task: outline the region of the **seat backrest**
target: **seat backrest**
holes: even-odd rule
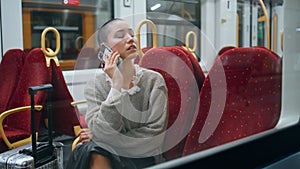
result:
[[[279,63],[279,57],[274,53],[265,48],[259,47],[254,47],[250,48],[232,48],[222,52],[216,60],[204,82],[200,95],[199,113],[188,136],[184,150],[183,155],[187,155],[216,146],[267,130],[275,127],[280,117],[281,105],[281,66]]]
[[[203,68],[201,68],[197,58],[196,58],[194,54],[187,50],[181,47],[176,47],[181,50],[188,56],[193,68],[194,73],[198,86],[198,87],[200,93],[205,77],[204,73],[202,69]]]
[[[231,46],[227,46],[223,47],[218,53],[218,56],[222,55],[223,53],[231,49],[235,49],[237,47]]]
[[[30,96],[28,92],[28,87],[33,86],[50,83],[51,82],[50,73],[50,69],[46,67],[46,62],[45,57],[43,53],[40,48],[32,49],[26,57],[23,67],[16,89],[9,104],[9,109],[24,106],[30,106]],[[31,120],[30,111],[25,112],[20,114],[15,114],[8,116],[6,121],[8,125],[12,127],[25,130],[31,132],[30,128],[30,124]],[[41,91],[36,94],[35,99],[35,105],[43,105],[46,101],[47,97],[47,93],[45,91]],[[41,115],[41,112],[36,112],[36,129],[38,129]]]
[[[74,126],[80,125],[79,121],[79,117],[76,110],[77,108],[72,106],[71,103],[73,100],[71,95],[67,87],[63,76],[61,67],[57,66],[53,60],[51,60],[50,66],[47,68],[45,55],[40,48],[36,48],[31,50],[25,60],[22,72],[21,72],[19,81],[13,96],[9,104],[9,109],[22,106],[26,106],[30,105],[30,96],[28,93],[28,87],[51,83],[53,86],[52,98],[53,102],[51,103],[52,107],[53,123],[53,130],[59,132],[70,135],[74,136]],[[22,129],[31,132],[30,127],[30,111],[26,111],[26,112],[19,114],[8,116],[6,122],[12,127]],[[45,105],[47,97],[47,92],[41,91],[36,94],[35,99],[35,105]],[[42,113],[37,111],[36,116],[36,130],[38,131]]]
[[[4,55],[0,64],[0,83],[1,81],[0,90],[0,113],[1,113],[8,109],[8,105],[15,90],[19,79],[20,72],[22,71],[24,60],[26,55],[22,50],[18,49],[9,49]]]
[[[61,67],[57,65],[56,64],[52,59],[51,61],[51,67],[52,77],[51,81],[53,86],[53,102],[52,106],[53,114],[53,130],[59,132],[63,133],[68,135],[75,136],[74,127],[75,126],[80,126],[80,119],[79,112],[76,106],[75,107],[70,104],[74,101],[72,96],[70,93],[65,81],[62,71]]]
[[[190,60],[189,56],[183,51],[181,47],[176,46],[174,47],[161,47],[157,48],[149,49],[142,58],[140,62],[141,67],[151,69],[161,73],[165,80],[168,90],[168,110],[169,114],[168,121],[168,127],[164,143],[164,150],[169,150],[164,153],[165,159],[170,160],[181,156],[183,149],[185,138],[190,128],[196,107],[197,101],[199,94],[199,88],[198,83],[202,86],[202,82],[197,81],[198,78],[195,78],[193,65]]]

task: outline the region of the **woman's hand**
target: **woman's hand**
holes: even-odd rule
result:
[[[83,128],[85,129],[81,129],[78,134],[79,138],[79,142],[77,143],[82,143],[90,141],[93,135],[92,132],[87,128]]]
[[[113,87],[114,88],[118,90],[120,90],[122,86],[123,82],[123,77],[117,65],[118,60],[120,56],[120,54],[118,52],[114,51],[110,54],[112,55],[106,55],[105,58],[106,58],[105,61],[104,72],[108,74],[108,76],[112,79]]]

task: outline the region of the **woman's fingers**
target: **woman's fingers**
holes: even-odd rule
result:
[[[92,132],[87,128],[83,128],[82,130],[81,128],[78,134],[79,135],[86,133]]]
[[[118,52],[114,51],[109,56],[105,56],[106,58],[104,69],[103,69],[106,74],[112,79],[112,83],[113,83],[112,87],[118,90],[120,90],[123,84],[123,77],[117,65],[120,54]]]
[[[112,55],[107,55],[105,56],[106,58],[104,69],[103,69],[105,73],[106,73],[110,76],[109,77],[113,79],[115,75],[119,73],[119,71],[117,65],[118,59],[120,56],[121,55],[117,52],[114,51],[110,54]]]
[[[113,64],[116,64],[117,66],[117,62],[120,56],[119,52],[118,54],[117,52],[115,56],[113,59]]]
[[[117,63],[117,61],[120,56],[121,55],[117,52],[113,51],[110,55],[106,55],[105,57],[106,59],[106,64],[110,64],[109,65],[113,64],[113,65]]]
[[[86,129],[82,129],[80,130],[78,136],[79,134],[79,142],[86,142],[91,140],[89,139],[91,139],[93,134],[92,133],[88,128],[84,128]]]

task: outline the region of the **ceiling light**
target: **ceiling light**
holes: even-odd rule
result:
[[[162,4],[158,3],[156,4],[150,8],[151,10],[152,11],[153,11],[161,7],[161,5]]]

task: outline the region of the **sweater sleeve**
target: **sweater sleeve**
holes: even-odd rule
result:
[[[105,89],[103,88],[104,84],[100,84],[105,80],[96,78],[96,80],[94,81],[90,81],[87,85],[85,89],[85,97],[87,101],[88,106],[86,116],[86,120],[89,127],[92,131],[100,131],[106,133],[110,133],[111,131],[110,127],[114,130],[121,132],[123,128],[123,124],[122,117],[116,108],[116,107],[120,107],[121,103],[121,93],[115,89],[111,88],[109,93],[107,94]]]
[[[167,117],[167,89],[162,78],[154,86],[149,95],[149,108],[144,111],[139,111],[134,108],[130,102],[129,94],[125,92],[114,91],[113,89],[110,91],[107,98],[101,97],[101,90],[97,89],[93,91],[88,86],[85,93],[88,104],[87,121],[90,128],[93,132],[93,140],[104,148],[109,149],[111,148],[119,154],[125,156],[143,157],[162,153],[157,151],[161,148],[164,137],[164,131],[166,127]],[[124,124],[129,122],[130,123],[139,123],[138,127],[127,128],[132,125],[125,125]],[[97,99],[101,99],[98,102]]]

